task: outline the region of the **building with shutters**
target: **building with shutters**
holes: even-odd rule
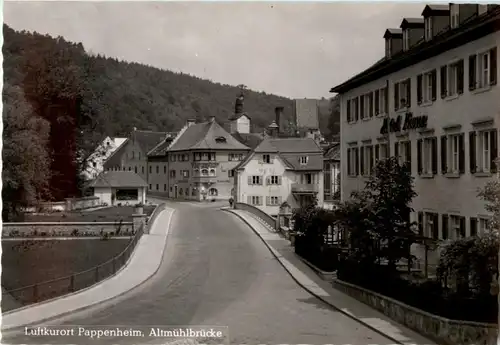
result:
[[[420,18],[404,18],[399,28],[387,29],[384,35],[386,56],[374,65],[331,90],[341,96],[341,161],[347,162],[341,166],[341,200],[348,199],[352,191],[362,189],[376,161],[387,156],[396,156],[410,166],[418,196],[413,200],[411,220],[418,221],[421,235],[437,240],[454,239],[475,234],[485,230],[490,215],[485,211],[484,202],[477,197],[477,191],[493,178],[497,170],[495,159],[498,155],[498,130],[500,122],[500,107],[497,60],[500,41],[500,10],[498,5],[462,4],[426,5]],[[416,246],[413,252],[422,259],[422,247]]]
[[[323,189],[324,185],[323,176],[323,151],[313,138],[278,138],[275,131],[271,136],[265,139],[234,169],[235,201],[252,205],[272,216],[277,216],[281,205],[286,202],[292,209],[312,203],[316,197],[319,205],[323,205]],[[274,121],[269,128],[271,132],[277,128]]]

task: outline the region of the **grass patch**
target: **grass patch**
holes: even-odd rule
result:
[[[111,239],[107,240],[93,239],[75,239],[73,240],[37,240],[2,241],[2,287],[7,291],[67,276],[84,271],[106,262],[122,252],[132,239]],[[69,279],[60,282],[39,286],[39,301],[65,294],[69,292]],[[74,285],[77,290],[95,283],[95,272],[93,271],[75,278]],[[33,304],[33,290],[18,292],[12,296],[22,304]],[[107,265],[99,271],[100,276],[112,274],[112,265]]]
[[[133,220],[132,216],[136,209],[132,206],[115,206],[117,207],[112,207],[100,209],[93,211],[88,211],[56,212],[48,214],[24,214],[24,222],[105,222],[126,221],[130,222]],[[156,206],[144,206],[144,213],[150,216],[154,210]]]

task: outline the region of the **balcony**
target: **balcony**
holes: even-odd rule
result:
[[[297,194],[304,194],[308,195],[313,194],[317,194],[319,190],[319,186],[316,184],[309,184],[296,183],[292,184],[292,193]]]
[[[216,183],[218,179],[217,176],[210,175],[204,176],[196,175],[198,176],[192,176],[191,179],[193,182],[198,183]]]

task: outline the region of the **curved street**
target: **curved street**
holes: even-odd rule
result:
[[[122,296],[87,310],[50,323],[70,325],[113,325],[132,326],[145,325],[186,326],[229,326],[230,344],[349,344],[356,345],[379,344],[392,344],[390,340],[327,306],[304,290],[293,280],[250,228],[238,218],[219,209],[220,204],[197,205],[167,202],[168,206],[176,209],[162,264],[157,274],[144,284]],[[33,343],[33,339],[21,335],[2,339],[2,343]],[[53,343],[51,338],[39,339],[37,343]],[[135,342],[125,339],[120,339],[120,344],[131,344]],[[89,343],[81,339],[71,339],[71,343]],[[160,343],[151,338],[144,343]]]

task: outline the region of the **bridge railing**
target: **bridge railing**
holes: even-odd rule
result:
[[[272,229],[277,230],[277,220],[260,209],[254,206],[244,203],[235,203],[234,207],[235,209],[239,209],[247,211],[253,214],[257,217],[259,218],[272,228]]]

